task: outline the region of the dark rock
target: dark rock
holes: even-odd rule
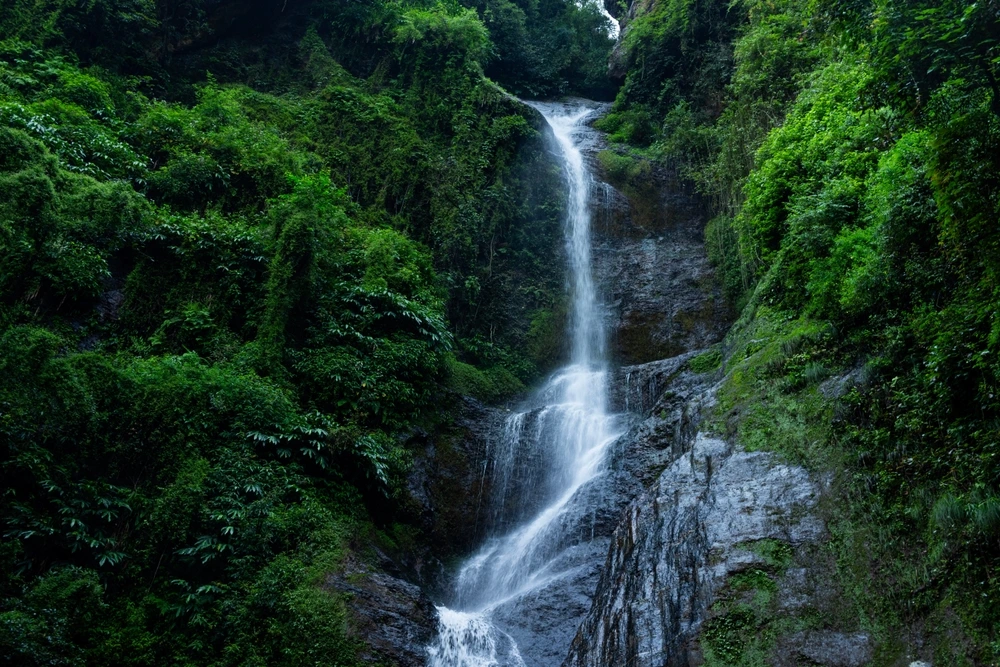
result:
[[[818,630],[798,633],[781,639],[772,655],[771,664],[777,667],[793,667],[803,663],[833,667],[860,667],[869,663],[873,656],[873,644],[869,636],[863,633],[845,633],[827,630]]]
[[[625,364],[644,363],[707,347],[721,339],[728,326],[730,314],[715,284],[702,240],[688,230],[675,229],[637,240],[624,238],[606,239],[595,255],[598,278],[608,297],[614,334],[611,341],[614,358]]]
[[[611,385],[609,398],[614,409],[625,411],[631,418],[630,428],[615,444],[610,454],[612,471],[639,482],[630,497],[635,498],[639,492],[655,484],[661,472],[684,452],[689,450],[699,424],[703,407],[713,400],[711,376],[693,373],[687,368],[687,362],[695,353],[689,353],[665,360],[622,368],[615,372]]]
[[[548,569],[560,575],[554,580],[495,608],[490,621],[516,641],[521,656],[528,667],[549,667],[562,661],[579,625],[591,609],[594,595],[614,533],[626,509],[657,477],[659,473],[693,437],[703,397],[709,394],[710,378],[686,371],[687,354],[677,358],[630,368],[630,377],[641,378],[642,391],[633,387],[631,406],[641,411],[622,415],[624,430],[609,454],[608,470],[600,477],[582,488],[571,502],[574,507],[589,508],[585,514],[568,513],[564,520],[576,522],[577,533],[572,546],[564,550]],[[520,464],[525,468],[517,494],[531,496],[531,454],[522,450]],[[614,371],[610,383],[621,404],[624,399],[625,372]],[[512,505],[525,505],[530,514],[527,501],[514,499]]]
[[[97,313],[99,322],[104,323],[118,319],[120,309],[126,299],[122,288],[117,288],[108,290],[102,294],[95,308]]]
[[[397,554],[393,557],[409,578],[434,591],[439,589],[443,572],[442,559],[467,552],[482,539],[486,527],[482,513],[482,497],[489,494],[489,484],[484,468],[488,448],[505,416],[505,410],[486,406],[473,398],[456,396],[452,421],[431,433],[420,431],[411,434],[407,447],[416,454],[407,479],[408,496],[407,507],[420,527],[425,541],[431,548]]]
[[[349,564],[345,571],[328,577],[327,586],[336,591],[348,594],[349,633],[365,641],[365,653],[359,657],[366,662],[388,661],[401,667],[421,667],[426,664],[427,649],[437,629],[437,612],[433,604],[418,586],[365,566]]]
[[[686,365],[690,358],[699,354],[695,351],[666,359],[642,364],[621,367],[613,371],[609,383],[609,409],[644,416],[650,414],[662,399],[683,395],[690,399],[697,393],[701,393],[707,385],[706,378],[697,378],[690,374],[683,381],[677,381],[687,369]],[[668,396],[664,395],[668,389],[672,393]]]
[[[629,198],[608,184],[600,184],[594,194],[594,239],[593,258],[595,279],[608,305],[611,357],[620,364],[640,364],[708,347],[722,339],[732,319],[731,310],[725,302],[708,259],[704,241],[705,204],[698,196],[689,192],[673,171],[656,166],[643,192],[632,192]],[[603,146],[599,138],[589,143],[591,159]]]

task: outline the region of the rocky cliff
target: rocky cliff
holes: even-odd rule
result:
[[[669,171],[650,174],[651,200],[636,202],[609,185],[597,184],[594,200],[594,275],[604,296],[615,365],[608,398],[622,416],[624,433],[614,445],[608,472],[587,493],[599,494],[585,537],[559,568],[571,573],[560,587],[542,589],[513,608],[497,610],[494,619],[522,648],[564,667],[688,665],[719,659],[733,661],[758,648],[772,664],[862,665],[872,656],[869,638],[840,624],[809,621],[836,608],[838,597],[830,582],[831,558],[822,547],[828,536],[818,508],[825,486],[801,466],[790,465],[772,453],[754,452],[702,430],[705,415],[712,412],[716,387],[724,372],[691,361],[700,355],[721,358],[720,344],[731,322],[703,247],[704,205]],[[428,439],[411,477],[411,489],[426,529],[445,554],[470,548],[492,519],[482,513],[481,498],[490,494],[489,443],[501,427],[504,412],[467,401],[449,436]],[[352,604],[367,619],[373,607],[403,610],[392,633],[376,633],[384,654],[407,664],[420,659],[413,638],[427,636],[426,599],[421,594],[393,595],[402,583],[375,581]],[[512,503],[530,509],[532,481],[531,454],[522,452],[523,462],[510,484]],[[442,562],[429,553],[408,568],[432,594],[441,590]],[[596,130],[585,141],[585,153],[599,174],[597,155],[605,146]],[[574,631],[566,619],[581,619]],[[765,630],[772,639],[756,642]]]
[[[563,667],[723,664],[752,660],[778,665],[809,664],[850,666],[866,664],[872,658],[873,642],[845,618],[833,579],[834,567],[820,507],[828,482],[772,453],[746,451],[740,443],[703,431],[706,415],[713,413],[717,386],[725,375],[729,345],[716,346],[711,354],[723,368],[696,374],[690,360],[725,337],[732,318],[720,295],[704,247],[705,206],[670,171],[651,173],[644,201],[635,201],[607,185],[598,201],[596,271],[610,301],[615,358],[620,362],[611,391],[614,406],[628,415],[632,426],[616,445],[613,466],[628,499],[616,525],[589,612],[573,641]]]

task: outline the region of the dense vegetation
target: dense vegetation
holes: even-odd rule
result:
[[[560,248],[560,175],[541,148],[538,119],[483,72],[520,94],[610,93],[603,66],[611,46],[599,11],[562,0],[468,2],[396,1],[16,0],[0,5],[0,376],[0,660],[9,665],[156,664],[355,664],[359,639],[351,636],[342,598],[322,586],[325,576],[375,542],[390,550],[397,534],[407,534],[404,490],[408,433],[447,426],[451,390],[495,399],[518,391],[558,356],[562,277],[551,259]]]
[[[494,400],[518,392],[559,356],[562,278],[551,260],[559,246],[560,180],[541,149],[537,119],[508,94],[614,96],[605,68],[611,44],[596,6],[564,0],[11,0],[0,5],[0,510],[0,657],[9,664],[356,664],[358,648],[342,598],[321,585],[329,572],[412,535],[403,485],[412,433],[447,428],[454,391]],[[602,125],[616,145],[600,157],[610,178],[639,192],[652,162],[681,173],[714,211],[705,236],[727,294],[743,315],[722,349],[698,359],[707,369],[721,361],[729,375],[719,394],[718,428],[835,475],[839,503],[828,509],[834,554],[853,617],[880,642],[879,661],[893,663],[909,631],[928,635],[943,665],[1000,661],[1000,83],[1000,7],[996,0],[640,0],[621,10],[627,28],[611,62],[622,88]],[[747,663],[773,628],[749,615],[716,656],[721,664]]]
[[[794,459],[839,472],[840,503],[830,511],[839,569],[857,615],[883,646],[879,660],[891,664],[912,628],[923,627],[941,664],[992,663],[1000,659],[1000,274],[1000,6],[996,1],[856,0],[849,2],[785,0],[665,0],[636,4],[615,65],[626,78],[613,110],[601,123],[621,146],[601,159],[622,182],[641,177],[645,160],[659,162],[681,172],[710,202],[715,214],[706,237],[729,296],[744,312],[726,347],[730,374],[721,396],[722,428],[734,429],[748,446],[778,449]],[[730,650],[728,663],[751,658]],[[846,391],[833,410],[827,397]],[[822,382],[835,373],[847,380]]]

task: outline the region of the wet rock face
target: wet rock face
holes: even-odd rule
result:
[[[643,191],[628,197],[609,185],[597,184],[594,198],[594,245],[593,256],[595,277],[609,309],[610,350],[613,360],[623,365],[646,363],[705,348],[721,340],[733,317],[724,300],[708,259],[704,243],[705,205],[698,196],[688,191],[671,170],[656,167]],[[592,144],[592,156],[604,146],[596,139]]]
[[[407,480],[409,495],[408,510],[415,518],[432,549],[433,553],[424,550],[398,555],[396,561],[410,579],[435,592],[440,586],[444,571],[440,559],[467,551],[481,539],[486,528],[482,514],[481,498],[490,494],[489,481],[483,468],[489,446],[505,416],[504,410],[489,407],[469,397],[461,397],[453,410],[454,419],[451,424],[433,433],[419,432],[411,436],[407,446],[416,453]]]
[[[539,588],[497,608],[493,614],[492,621],[512,637],[516,643],[520,654],[527,667],[550,667],[560,664],[579,624],[591,607],[593,589],[600,572],[600,567],[609,544],[614,522],[601,524],[599,517],[593,527],[595,534],[582,536],[577,547],[567,550],[552,568],[565,573],[557,585]]]
[[[602,278],[607,284],[615,333],[611,340],[614,357],[624,363],[640,363],[673,356],[690,350],[703,348],[720,340],[724,334],[729,317],[721,296],[714,287],[711,269],[702,242],[673,236],[670,231],[639,240],[618,239],[609,245],[599,264]]]
[[[610,397],[613,407],[631,415],[631,428],[616,444],[611,454],[611,468],[638,482],[629,498],[633,499],[655,484],[661,472],[689,448],[697,430],[703,408],[711,399],[711,376],[693,373],[688,367],[688,362],[695,353],[689,353],[673,358],[619,369],[615,374],[614,389]]]
[[[550,571],[561,573],[553,585],[545,585],[500,605],[493,611],[491,620],[514,640],[525,663],[530,667],[551,667],[562,662],[580,624],[591,610],[595,591],[615,532],[627,508],[657,476],[667,462],[675,459],[683,441],[690,442],[701,403],[698,399],[710,385],[710,377],[692,373],[687,367],[689,355],[614,371],[610,380],[611,402],[615,410],[623,413],[625,374],[636,381],[629,386],[630,411],[621,417],[624,432],[610,450],[608,471],[580,490],[573,504],[590,510],[576,518],[575,543],[550,564]],[[521,451],[517,455],[529,463],[513,488],[513,505],[533,496],[530,452]],[[524,427],[531,429],[532,413],[528,413]]]
[[[795,667],[803,663],[833,667],[861,667],[868,664],[873,657],[873,643],[865,633],[846,633],[829,630],[819,631],[801,632],[781,639],[775,652],[773,664],[777,667]]]
[[[328,589],[348,594],[347,603],[350,621],[349,632],[365,641],[365,653],[359,656],[362,661],[372,663],[387,662],[403,667],[419,667],[426,664],[426,647],[432,639],[436,626],[437,612],[429,598],[415,585],[381,572],[357,565],[349,565],[342,574],[328,576],[327,584]]]
[[[723,441],[698,434],[690,450],[671,464],[644,498],[631,506],[616,530],[590,613],[574,640],[564,666],[575,667],[687,665],[700,657],[696,636],[713,600],[730,576],[764,561],[751,546],[770,538],[795,546],[818,542],[825,530],[814,509],[819,491],[804,469],[780,463],[771,453],[741,451]]]
[[[673,357],[652,362],[620,367],[613,372],[609,388],[609,401],[611,409],[622,412],[644,417],[653,412],[659,412],[665,407],[658,404],[663,400],[675,396],[682,396],[689,400],[693,399],[708,387],[708,377],[692,374],[687,367],[689,360],[698,354],[698,350]]]

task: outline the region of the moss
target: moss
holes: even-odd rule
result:
[[[713,349],[702,353],[690,359],[689,366],[694,373],[708,373],[717,369],[722,364],[722,352],[718,349]]]
[[[704,652],[706,665],[742,664],[757,631],[758,621],[754,610],[746,606],[739,606],[707,621],[701,635],[701,642]]]
[[[749,550],[762,558],[767,565],[773,568],[776,572],[781,573],[788,567],[792,560],[793,554],[793,547],[787,542],[780,540],[768,538],[744,544],[740,546]]]
[[[760,558],[760,562],[730,575],[718,595],[698,639],[707,665],[714,667],[737,666],[745,667],[769,665],[773,663],[772,651],[782,638],[811,628],[828,627],[838,621],[829,610],[819,610],[812,606],[787,608],[779,605],[780,581],[793,561],[808,562],[815,567],[820,567],[813,554],[795,553],[791,545],[781,540],[766,539],[747,543],[738,546],[753,552]]]
[[[501,366],[493,366],[485,369],[481,369],[451,357],[448,361],[449,378],[448,382],[450,388],[458,393],[474,397],[487,403],[496,403],[514,396],[526,390],[523,383],[507,369]]]
[[[564,356],[566,344],[566,336],[567,310],[563,303],[556,307],[539,309],[532,314],[527,339],[527,355],[540,371],[545,372],[554,368]]]
[[[818,467],[826,466],[829,449],[824,445],[830,437],[833,406],[813,387],[801,387],[802,360],[788,354],[800,348],[801,340],[824,341],[827,329],[823,322],[794,318],[762,308],[750,323],[738,324],[727,338],[724,347],[729,350],[726,376],[718,394],[718,404],[709,422],[714,430],[734,437],[749,450],[775,451],[792,461]]]
[[[598,161],[609,181],[614,185],[626,187],[631,186],[636,186],[648,180],[651,174],[651,164],[648,160],[636,157],[632,155],[609,150],[603,150],[598,153]]]

